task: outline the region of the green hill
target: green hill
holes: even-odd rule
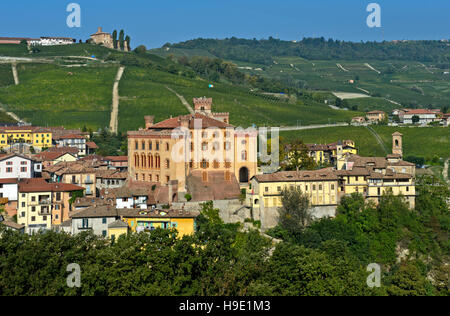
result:
[[[187,112],[178,97],[167,89],[168,86],[185,97],[188,102],[192,103],[192,97],[206,96],[214,98],[214,111],[231,112],[231,123],[246,127],[252,125],[296,125],[299,119],[302,124],[325,123],[332,121],[347,121],[358,113],[350,111],[333,110],[324,104],[305,97],[286,99],[264,94],[245,85],[234,84],[225,79],[219,78],[219,82],[210,82],[196,74],[189,68],[153,54],[140,55],[133,53],[124,53],[94,45],[82,44],[76,44],[68,46],[44,48],[28,56],[37,62],[18,62],[20,85],[14,86],[11,81],[12,76],[9,64],[4,64],[1,69],[0,102],[6,110],[16,113],[20,117],[36,125],[63,125],[69,127],[79,127],[86,126],[95,129],[108,127],[112,100],[112,87],[119,63],[127,67],[119,86],[120,101],[119,114],[119,130],[124,131],[138,128],[143,125],[143,115],[152,114],[159,120]],[[96,60],[72,57],[77,56],[90,57],[96,55]],[[209,88],[210,83],[214,83],[214,88]]]
[[[249,40],[232,38],[223,40],[207,39],[197,39],[165,46],[151,51],[162,56],[193,56],[197,54],[207,57],[213,56],[234,62],[247,74],[256,74],[281,81],[287,85],[302,89],[329,92],[349,92],[366,94],[371,97],[363,100],[348,100],[349,106],[362,111],[377,109],[390,110],[403,106],[412,108],[443,107],[450,105],[450,43],[438,41],[418,41],[371,43],[356,43],[317,39],[307,39],[297,42],[282,41],[274,39],[264,40]]]

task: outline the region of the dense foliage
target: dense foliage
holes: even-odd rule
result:
[[[197,230],[194,235],[177,238],[177,231],[157,229],[151,233],[129,234],[111,242],[87,233],[72,236],[62,233],[48,232],[31,236],[3,230],[0,240],[0,295],[296,295],[448,295],[448,249],[448,207],[444,199],[448,196],[448,188],[428,177],[420,183],[416,211],[408,210],[400,198],[386,195],[378,206],[365,204],[361,196],[356,195],[344,198],[336,218],[317,221],[306,228],[287,230],[281,225],[270,233],[285,240],[276,245],[256,230],[242,231],[239,224],[224,224],[210,202],[205,203],[197,222]],[[366,265],[372,262],[381,263],[383,274],[380,288],[369,288],[366,283],[367,276]],[[66,269],[70,263],[78,263],[81,268],[81,288],[69,288],[65,282],[69,274]]]
[[[269,232],[270,235],[309,249],[327,249],[337,257],[350,257],[352,264],[366,266],[371,263],[378,263],[383,267],[382,286],[379,293],[391,295],[450,295],[448,282],[450,253],[448,238],[450,219],[447,200],[450,196],[448,188],[445,184],[432,177],[423,177],[418,184],[418,195],[415,209],[410,211],[401,196],[395,196],[390,193],[383,196],[379,204],[366,203],[362,195],[356,193],[351,196],[343,197],[337,211],[337,216],[333,219],[323,219],[314,222],[308,227],[300,231],[293,231],[288,227],[280,225]]]
[[[166,43],[165,47],[197,49],[203,49],[216,56],[229,60],[237,60],[268,65],[273,63],[272,56],[296,56],[311,60],[329,60],[333,59],[350,60],[396,60],[409,61],[436,62],[445,66],[450,60],[450,52],[446,42],[434,41],[377,42],[363,42],[359,43],[320,38],[305,38],[300,41],[284,41],[272,38],[259,40],[240,39],[234,37],[223,39],[196,39],[171,45]]]

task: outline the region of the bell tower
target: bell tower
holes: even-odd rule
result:
[[[207,116],[211,116],[212,112],[212,98],[208,98],[205,97],[201,98],[194,98],[193,103],[194,101],[194,107],[195,113],[199,113]]]
[[[392,153],[395,154],[399,155],[401,157],[403,156],[402,143],[402,134],[398,132],[396,132],[392,134],[393,139],[392,144]]]

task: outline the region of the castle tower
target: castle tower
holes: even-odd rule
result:
[[[392,153],[395,154],[399,155],[401,157],[403,156],[402,143],[402,134],[398,132],[392,133],[393,141]]]
[[[212,98],[208,98],[205,97],[201,98],[194,98],[193,100],[195,113],[199,113],[207,116],[211,116],[212,114]]]

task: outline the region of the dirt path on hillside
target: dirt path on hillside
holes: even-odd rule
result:
[[[370,69],[378,73],[379,74],[381,74],[381,72],[376,69],[369,64],[367,63],[363,64]]]
[[[177,92],[170,88],[171,87],[166,86],[166,88],[177,96],[189,112],[190,114],[194,114],[194,111],[191,106],[182,95],[178,94]]]
[[[19,83],[19,78],[17,68],[17,64],[15,63],[10,64],[12,65],[12,71],[14,79],[15,85],[19,85],[20,81]]]
[[[387,156],[388,153],[388,149],[384,143],[381,138],[372,127],[368,126],[365,126],[373,135],[379,144],[383,149],[385,152]]]
[[[346,72],[349,72],[349,70],[345,69],[341,64],[337,64],[336,63],[337,67]]]
[[[115,80],[113,87],[112,109],[111,113],[110,128],[110,132],[114,134],[117,134],[118,130],[118,124],[119,102],[119,84],[125,69],[125,67],[121,66],[118,71]]]

